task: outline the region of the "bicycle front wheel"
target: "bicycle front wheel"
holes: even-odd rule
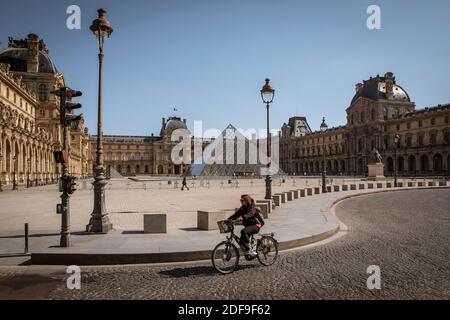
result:
[[[224,241],[216,246],[212,254],[212,263],[215,269],[219,272],[223,274],[228,274],[233,272],[236,268],[239,262],[239,254],[238,250],[235,245],[227,241]]]
[[[263,237],[258,241],[257,248],[257,256],[258,260],[261,264],[265,266],[269,266],[273,264],[276,260],[278,256],[278,244],[276,240],[274,238],[270,237]]]

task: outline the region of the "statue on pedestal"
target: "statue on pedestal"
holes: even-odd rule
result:
[[[369,179],[373,179],[384,178],[384,165],[382,161],[382,157],[379,152],[376,148],[373,148],[370,158],[370,162],[368,165],[368,177]]]
[[[376,148],[373,148],[372,153],[371,162],[376,163],[382,163],[382,157],[379,152]]]

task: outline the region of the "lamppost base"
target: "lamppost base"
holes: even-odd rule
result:
[[[66,234],[68,235],[61,235],[60,243],[60,247],[69,247],[71,246],[70,241],[70,234]]]
[[[91,233],[103,233],[105,234],[112,230],[113,230],[113,225],[109,221],[105,221],[93,220],[91,217],[91,220],[87,226],[86,224],[86,232]]]

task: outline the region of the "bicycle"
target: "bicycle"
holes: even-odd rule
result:
[[[246,252],[242,245],[239,237],[234,232],[234,226],[236,221],[226,221],[218,221],[219,228],[221,233],[231,233],[227,236],[227,240],[220,243],[215,247],[212,253],[212,264],[217,271],[223,274],[228,274],[234,272],[239,263],[240,255],[239,250],[233,242],[237,242],[242,251]],[[245,259],[249,261],[256,259],[264,266],[270,266],[275,262],[278,256],[278,242],[274,237],[274,233],[266,233],[268,234],[254,235],[261,237],[256,240],[256,251],[257,255],[253,256],[246,254],[244,254]],[[252,234],[250,243],[254,246],[255,242],[254,236]]]

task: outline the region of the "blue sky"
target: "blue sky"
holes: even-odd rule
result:
[[[96,134],[97,72],[97,47],[89,27],[99,7],[104,7],[115,31],[105,45],[104,90],[104,134],[141,135],[159,134],[161,118],[173,115],[173,107],[178,109],[177,115],[187,118],[189,127],[193,128],[193,120],[202,120],[204,128],[224,128],[230,123],[244,129],[265,127],[265,109],[258,92],[268,76],[277,92],[271,111],[271,128],[278,128],[293,115],[306,116],[312,129],[318,129],[323,115],[330,126],[345,124],[347,108],[354,93],[354,85],[364,79],[391,71],[419,108],[450,102],[450,31],[450,1],[406,1],[401,0],[381,1],[350,0],[344,1],[189,0],[101,1],[53,0],[43,1],[18,0],[0,3],[0,39],[4,48],[7,44],[7,37],[24,38],[32,31],[44,39],[55,63],[71,87],[82,90],[84,95],[80,100],[90,133]],[[81,30],[67,30],[66,25],[66,7],[75,3],[81,7]],[[367,7],[373,3],[381,8],[381,30],[370,30],[366,27]]]

